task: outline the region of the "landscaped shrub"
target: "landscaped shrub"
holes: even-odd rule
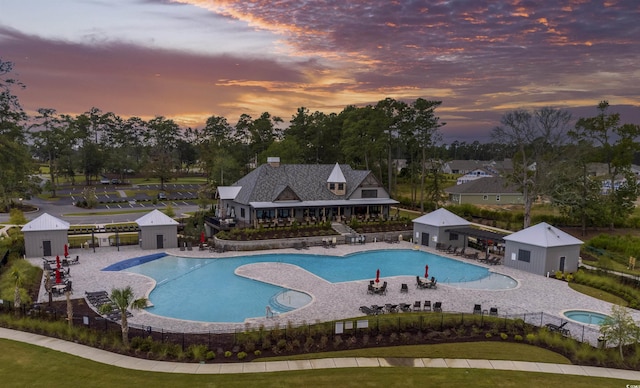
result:
[[[508,335],[505,333],[500,333],[500,336],[502,340],[506,340],[508,339]]]
[[[230,351],[225,351],[224,356],[225,358],[229,358],[234,354]]]
[[[203,361],[206,357],[208,350],[206,346],[206,345],[199,344],[201,345],[197,345],[193,344],[195,345],[190,345],[187,350],[188,355],[194,360],[197,361]]]
[[[237,355],[238,360],[242,360],[246,358],[247,357],[247,353],[243,352],[239,352]]]

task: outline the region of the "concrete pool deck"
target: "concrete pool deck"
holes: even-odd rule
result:
[[[461,261],[487,267],[492,271],[509,276],[518,281],[518,286],[512,289],[498,290],[466,289],[438,282],[438,289],[416,289],[414,276],[382,277],[388,284],[388,293],[384,295],[372,295],[366,293],[368,280],[339,283],[331,283],[305,270],[293,265],[275,262],[250,264],[239,267],[235,272],[239,275],[310,294],[314,300],[308,305],[290,312],[277,315],[273,318],[259,317],[248,319],[243,323],[201,322],[189,321],[158,316],[143,310],[133,311],[132,324],[179,332],[218,332],[251,327],[296,324],[333,320],[346,320],[363,316],[358,307],[363,305],[411,303],[428,300],[432,302],[441,301],[444,312],[472,313],[475,304],[481,304],[484,311],[496,306],[500,315],[521,315],[541,312],[557,318],[556,324],[565,318],[561,313],[566,310],[588,310],[609,314],[613,305],[572,290],[567,283],[503,266],[489,266],[406,242],[395,244],[378,242],[361,245],[339,245],[335,248],[311,247],[307,250],[286,249],[265,251],[215,253],[204,250],[181,251],[177,248],[161,250],[142,250],[138,247],[104,247],[95,249],[75,249],[70,252],[71,257],[80,256],[80,264],[70,266],[75,299],[81,297],[88,291],[110,290],[131,286],[136,296],[148,296],[156,284],[153,279],[135,273],[100,271],[107,266],[128,259],[163,252],[175,256],[197,258],[220,258],[275,253],[306,253],[310,254],[340,256],[365,250],[416,249]],[[575,337],[581,339],[583,332],[581,325],[571,322],[567,326]],[[583,338],[593,344],[597,343],[597,330],[586,330]],[[49,299],[42,284],[38,300],[41,304]],[[42,265],[42,258],[32,258],[28,261],[38,266]],[[401,283],[409,284],[408,293],[400,293]],[[640,312],[631,311],[635,321],[640,320]],[[63,296],[54,300],[64,300]]]

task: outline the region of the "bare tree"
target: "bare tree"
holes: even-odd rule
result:
[[[522,191],[524,204],[524,218],[523,227],[528,228],[531,223],[531,211],[534,201],[549,190],[548,184],[551,180],[547,179],[553,168],[554,162],[560,158],[558,149],[565,141],[571,119],[570,112],[547,107],[532,111],[518,110],[506,113],[501,120],[501,125],[492,130],[492,139],[496,142],[512,146],[517,150],[513,157],[514,163],[514,171],[506,177]]]

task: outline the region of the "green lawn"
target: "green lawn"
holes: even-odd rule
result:
[[[508,371],[473,369],[446,369],[402,367],[380,368],[326,369],[286,372],[256,373],[221,375],[200,375],[151,372],[130,370],[102,364],[48,349],[7,340],[0,340],[0,374],[3,378],[2,387],[50,387],[56,385],[70,387],[89,386],[97,388],[130,387],[243,387],[290,387],[311,386],[315,388],[330,387],[384,387],[443,386],[466,387],[532,387],[557,385],[566,388],[590,386],[607,387],[622,387],[631,382],[605,378]]]
[[[569,287],[576,291],[604,301],[623,306],[627,306],[629,304],[625,300],[617,296],[596,288],[591,287],[584,285],[571,282],[569,283]]]
[[[540,362],[563,364],[571,364],[570,360],[559,354],[539,347],[518,343],[489,341],[491,342],[458,343],[448,343],[432,345],[419,345],[358,349],[342,351],[305,354],[305,355],[262,358],[255,361],[265,361],[346,357],[388,357],[411,358],[458,358],[504,360]]]

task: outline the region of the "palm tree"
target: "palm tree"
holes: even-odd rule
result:
[[[18,309],[21,305],[21,287],[24,279],[24,275],[22,271],[18,267],[14,266],[10,273],[11,278],[15,281],[14,305],[14,308]]]
[[[127,319],[127,308],[136,309],[141,309],[147,306],[147,299],[143,297],[135,300],[133,291],[131,287],[128,286],[123,289],[113,289],[110,296],[111,300],[121,315],[122,340],[125,347],[129,347],[128,333],[129,331]],[[100,307],[100,313],[111,313],[111,305],[106,304]]]

